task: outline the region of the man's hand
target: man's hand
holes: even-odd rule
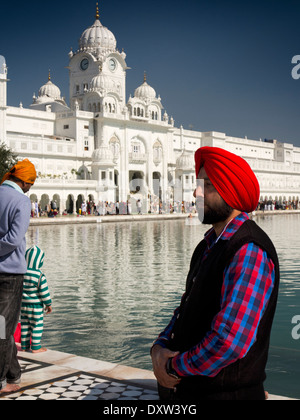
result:
[[[180,379],[173,378],[167,374],[166,369],[167,362],[169,358],[177,356],[180,352],[174,352],[166,348],[164,348],[157,344],[152,349],[151,354],[153,367],[153,371],[160,385],[166,388],[173,388],[180,383]]]

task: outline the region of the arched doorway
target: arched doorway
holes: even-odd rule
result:
[[[58,194],[54,194],[53,197],[53,198],[50,204],[51,204],[51,208],[55,210],[56,209],[59,213],[60,207],[60,196]]]
[[[161,201],[162,197],[161,180],[161,174],[158,172],[153,172],[153,189],[154,195],[156,195]]]
[[[81,209],[81,206],[84,199],[84,197],[81,193],[80,195],[78,195],[76,203],[76,212],[79,213],[79,209]]]
[[[115,202],[118,202],[119,200],[119,173],[116,169],[114,172],[114,178],[115,194]]]
[[[130,192],[133,193],[142,191],[144,188],[144,173],[141,171],[130,171],[129,174],[129,182]]]
[[[69,193],[66,203],[66,209],[68,214],[73,214],[74,212],[74,196],[70,194]]]
[[[43,194],[41,197],[40,205],[41,207],[42,212],[47,212],[49,211],[49,207],[50,199],[48,195],[47,194]]]

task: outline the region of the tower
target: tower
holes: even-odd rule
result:
[[[69,72],[70,106],[73,110],[77,100],[80,110],[101,113],[114,113],[118,114],[122,112],[126,102],[126,74],[127,66],[125,61],[126,55],[124,52],[120,53],[116,48],[117,43],[113,33],[100,22],[98,4],[97,2],[96,15],[96,19],[93,25],[86,29],[82,34],[79,41],[79,47],[76,52],[70,51],[69,56]]]
[[[6,136],[6,119],[7,99],[7,68],[6,64],[5,59],[4,57],[0,55],[0,143],[5,142],[3,143],[7,143]]]
[[[70,107],[74,110],[76,106],[79,110],[93,112],[94,134],[94,147],[91,164],[93,176],[98,182],[98,190],[105,201],[115,201],[114,172],[115,165],[112,152],[109,147],[104,121],[106,117],[122,115],[126,106],[126,74],[127,66],[125,60],[126,56],[124,52],[120,53],[116,48],[117,44],[114,34],[100,22],[100,16],[97,2],[95,22],[82,33],[79,42],[79,47],[76,52],[70,51],[69,56],[69,73]]]

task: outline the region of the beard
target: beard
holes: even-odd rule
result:
[[[196,199],[196,206],[198,213],[198,217],[200,221],[204,224],[213,224],[221,222],[227,220],[232,213],[234,209],[226,203],[222,197],[221,197],[220,203],[215,203],[212,205],[207,205],[202,198]]]

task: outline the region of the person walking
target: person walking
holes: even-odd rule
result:
[[[25,235],[29,226],[31,211],[31,203],[29,198],[25,195],[30,189],[34,183],[36,178],[36,171],[34,165],[27,159],[18,162],[4,176],[1,182],[0,191],[0,316],[5,325],[5,336],[0,338],[0,393],[13,392],[18,390],[21,376],[21,371],[17,356],[17,350],[14,339],[14,335],[18,322],[20,313],[21,305],[24,275],[27,269],[25,258],[26,244]]]
[[[86,215],[87,207],[85,200],[84,199],[81,205],[81,215],[85,215],[84,216]]]
[[[138,213],[139,214],[141,215],[142,213],[142,203],[140,199],[138,199],[136,203],[136,205]]]
[[[38,246],[33,246],[27,250],[25,256],[27,264],[27,271],[24,277],[23,290],[23,294],[21,310],[21,351],[28,351],[31,349],[32,353],[38,353],[46,351],[47,349],[41,347],[41,340],[43,331],[44,307],[47,314],[52,313],[52,303],[48,287],[47,280],[44,274],[41,270],[44,260],[44,253]]]
[[[275,248],[267,234],[254,222],[250,220],[248,214],[256,209],[260,194],[257,178],[245,160],[223,149],[212,147],[202,147],[195,152],[196,174],[199,184],[194,193],[198,215],[204,214],[202,223],[213,225],[195,250],[191,262],[186,284],[186,290],[178,307],[168,325],[155,341],[151,349],[153,369],[158,382],[159,393],[161,400],[191,400],[195,402],[211,400],[265,400],[265,395],[263,383],[266,377],[265,370],[267,361],[271,329],[277,301],[279,284],[279,263]]]

